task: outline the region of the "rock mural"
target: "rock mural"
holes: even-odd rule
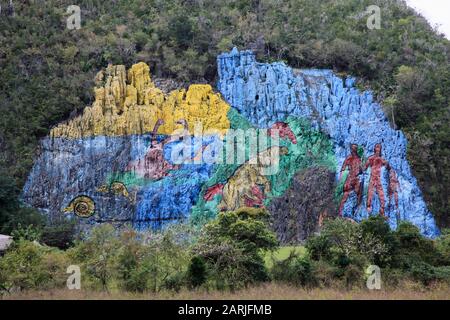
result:
[[[295,70],[282,63],[259,63],[252,52],[234,50],[217,57],[219,78],[216,92],[210,85],[196,84],[166,94],[152,82],[149,67],[144,63],[138,63],[128,70],[123,66],[109,66],[96,76],[95,102],[80,115],[53,128],[49,136],[42,140],[38,155],[23,191],[23,201],[47,214],[50,221],[63,217],[77,220],[81,231],[99,223],[112,223],[116,225],[130,225],[137,229],[158,229],[168,224],[183,221],[201,225],[220,211],[233,210],[246,206],[267,208],[272,215],[274,229],[283,243],[299,241],[318,230],[323,217],[341,215],[358,221],[370,214],[384,214],[393,228],[401,220],[412,221],[427,237],[439,234],[432,215],[427,209],[406,159],[406,140],[402,133],[391,128],[380,106],[374,101],[370,92],[359,92],[354,86],[354,78],[341,79],[330,70]]]
[[[348,148],[354,143],[358,146],[362,163],[366,164],[367,159],[373,152],[375,145],[380,144],[383,151],[382,156],[390,166],[370,166],[359,177],[361,184],[361,195],[351,192],[341,211],[344,216],[358,221],[369,215],[369,211],[373,214],[385,211],[390,224],[394,229],[399,220],[408,220],[418,226],[423,234],[434,237],[439,232],[432,214],[427,208],[416,180],[412,174],[406,157],[407,141],[402,132],[391,127],[381,107],[373,98],[373,94],[369,91],[360,92],[355,86],[356,81],[353,77],[341,78],[329,70],[319,70],[315,69],[299,70],[291,68],[281,62],[268,64],[257,62],[253,53],[249,51],[239,51],[235,49],[229,53],[224,53],[217,58],[219,77],[218,88],[227,102],[256,127],[268,127],[289,117],[308,119],[312,127],[322,132],[331,140],[333,152],[336,162],[336,181],[339,177],[339,170],[349,154]],[[390,172],[396,175],[397,185],[401,187],[401,192],[397,192],[398,204],[385,209],[384,190],[388,189]],[[338,186],[342,195],[343,184],[341,180]],[[359,196],[362,205],[358,206]],[[369,194],[372,201],[368,203]]]
[[[334,190],[336,186],[334,172],[327,167],[315,166],[298,172],[294,177],[290,187],[283,196],[275,198],[270,204],[268,208],[271,214],[273,229],[281,243],[297,243],[306,238],[307,236],[319,231],[322,223],[325,218],[331,218],[336,216],[336,207],[334,199]]]

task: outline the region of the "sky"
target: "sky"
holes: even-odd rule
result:
[[[420,13],[429,21],[432,26],[439,25],[438,30],[446,35],[447,38],[450,39],[450,0],[406,0],[409,6],[414,8]]]

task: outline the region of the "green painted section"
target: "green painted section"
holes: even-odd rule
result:
[[[271,191],[266,196],[265,205],[267,206],[273,198],[282,196],[289,187],[294,176],[298,172],[313,166],[325,166],[334,172],[336,169],[336,162],[331,141],[325,134],[317,130],[312,129],[310,123],[306,120],[295,117],[289,117],[286,122],[294,133],[297,139],[297,144],[292,143],[289,139],[285,138],[279,140],[279,146],[288,148],[288,153],[280,156],[279,170],[275,175],[266,176],[271,184]],[[201,225],[210,219],[215,217],[217,213],[217,206],[221,199],[222,195],[216,195],[212,201],[206,202],[203,197],[208,188],[219,183],[225,184],[240,165],[234,164],[220,164],[211,178],[203,187],[196,205],[192,206],[191,221],[194,225]],[[232,129],[247,129],[252,128],[248,121],[239,114],[233,107],[228,114]],[[246,141],[246,160],[248,160],[248,141]],[[276,145],[272,138],[267,146]]]

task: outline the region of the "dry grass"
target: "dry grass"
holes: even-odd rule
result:
[[[222,300],[237,300],[244,299],[267,300],[283,300],[287,299],[300,300],[322,300],[326,299],[337,300],[450,300],[450,288],[445,286],[440,286],[427,290],[419,288],[414,285],[408,286],[402,289],[388,290],[376,290],[372,291],[361,289],[354,290],[320,289],[305,290],[285,285],[271,283],[234,292],[210,291],[183,291],[176,293],[166,291],[158,293],[147,293],[137,294],[126,292],[114,292],[110,293],[80,290],[82,291],[56,290],[23,292],[5,296],[2,299],[49,300],[103,300],[107,299],[122,300],[164,300],[168,299],[207,300],[213,299]]]

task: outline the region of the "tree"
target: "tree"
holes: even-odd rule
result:
[[[117,232],[112,225],[104,224],[92,229],[91,235],[84,241],[80,242],[73,248],[68,251],[71,258],[82,267],[83,274],[87,275],[95,284],[98,283],[103,290],[108,290],[109,281],[114,277],[117,258],[120,246],[120,240]]]
[[[201,286],[206,280],[206,266],[203,258],[199,256],[194,256],[191,260],[188,271],[188,278],[190,282],[190,285],[194,288]]]
[[[204,258],[215,279],[216,285],[234,289],[252,282],[263,281],[268,279],[267,271],[264,264],[263,255],[265,251],[275,249],[278,244],[275,235],[268,227],[268,213],[265,209],[245,208],[241,208],[236,211],[230,212],[223,212],[218,215],[216,219],[206,225],[194,251]]]

